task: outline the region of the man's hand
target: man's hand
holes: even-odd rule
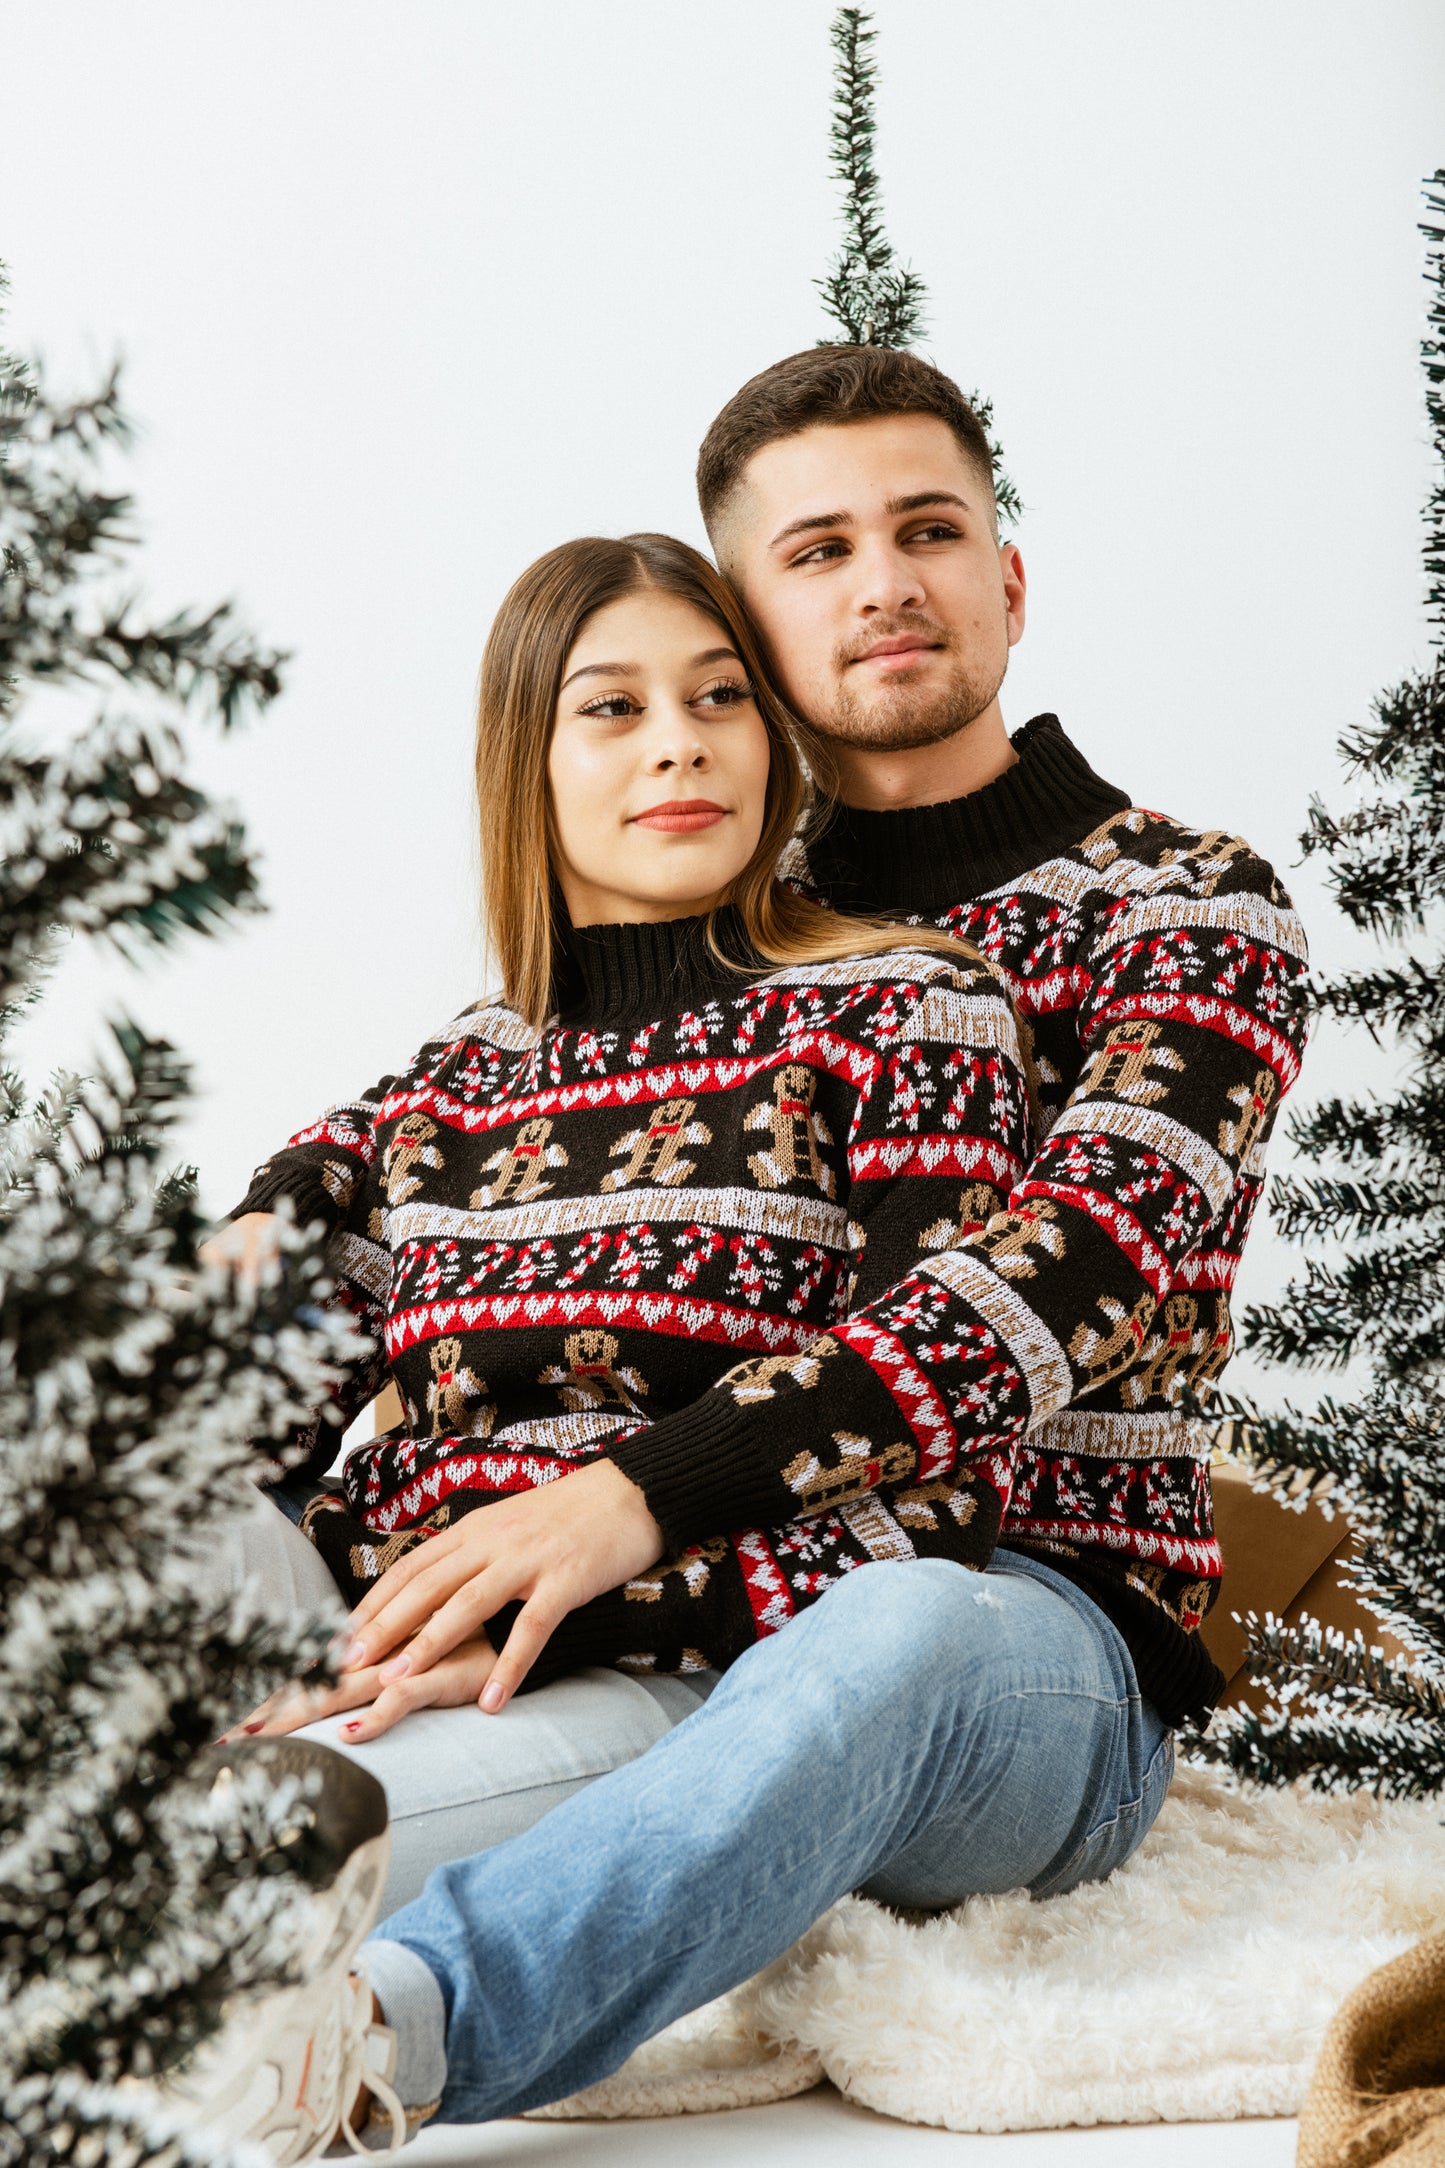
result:
[[[198,1249],[198,1258],[203,1265],[232,1268],[244,1285],[255,1286],[280,1255],[276,1214],[268,1212],[252,1212],[224,1225]]]
[[[412,1710],[428,1707],[455,1707],[477,1702],[498,1660],[484,1634],[459,1646],[427,1670],[388,1684],[380,1680],[377,1665],[346,1672],[334,1689],[309,1689],[303,1681],[289,1684],[260,1706],[249,1720],[225,1735],[227,1740],[243,1736],[281,1736],[334,1715],[357,1709],[361,1715],[337,1728],[348,1744],[362,1744],[381,1735]]]
[[[373,1671],[383,1685],[425,1673],[449,1652],[471,1642],[505,1605],[520,1599],[523,1604],[481,1695],[480,1707],[498,1713],[515,1692],[552,1633],[568,1613],[648,1569],[664,1555],[664,1540],[640,1490],[604,1458],[545,1485],[473,1510],[457,1526],[419,1545],[389,1569],[352,1615],[352,1641],[343,1656],[343,1688],[353,1672]]]

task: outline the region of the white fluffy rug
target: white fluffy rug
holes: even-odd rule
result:
[[[1037,1905],[1021,1895],[975,1899],[955,1912],[914,1924],[862,1899],[845,1899],[768,1972],[657,2036],[606,2082],[539,2113],[550,2118],[661,2115],[754,2104],[804,2090],[825,2074],[852,2099],[895,2118],[973,2133],[1143,2121],[1225,2120],[1296,2113],[1328,2019],[1360,1978],[1445,1921],[1445,1832],[1437,1806],[1240,1789],[1219,1774],[1183,1768],[1141,1852],[1110,1880]]]

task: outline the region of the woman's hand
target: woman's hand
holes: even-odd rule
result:
[[[481,1695],[480,1707],[498,1713],[515,1692],[551,1635],[568,1613],[648,1569],[664,1555],[664,1538],[639,1489],[605,1458],[535,1489],[489,1504],[406,1554],[381,1577],[351,1617],[352,1640],[343,1657],[343,1689],[354,1671],[373,1673],[385,1685],[425,1674],[451,1651],[477,1639],[487,1621],[514,1600],[523,1603]]]
[[[255,1286],[280,1255],[276,1214],[269,1212],[252,1212],[225,1224],[198,1249],[198,1258],[204,1266],[230,1267],[245,1286]]]
[[[483,1634],[455,1648],[428,1669],[388,1684],[381,1681],[377,1665],[346,1672],[334,1689],[311,1689],[295,1681],[264,1702],[248,1721],[224,1736],[228,1740],[242,1736],[280,1736],[351,1709],[362,1713],[338,1727],[338,1735],[349,1744],[362,1744],[381,1735],[412,1710],[428,1707],[455,1707],[477,1702],[497,1663],[497,1655]]]

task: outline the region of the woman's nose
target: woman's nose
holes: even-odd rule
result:
[[[670,715],[660,720],[656,736],[650,751],[649,765],[653,773],[686,772],[705,769],[710,764],[707,743],[690,712],[684,708],[677,714]]]

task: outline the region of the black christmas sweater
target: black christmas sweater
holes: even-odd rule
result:
[[[257,1174],[237,1214],[291,1200],[299,1215],[328,1223],[337,1299],[357,1315],[376,1349],[343,1384],[343,1419],[395,1380],[407,1422],[347,1457],[340,1491],[315,1498],[302,1523],[352,1601],[411,1546],[497,1498],[550,1480],[697,1408],[714,1388],[785,1444],[765,1514],[684,1532],[655,1569],[570,1615],[528,1683],[589,1662],[678,1671],[725,1665],[862,1563],[937,1555],[982,1568],[992,1554],[1010,1487],[1011,1372],[934,1346],[932,1317],[875,1319],[874,1303],[954,1237],[960,1192],[987,1223],[1017,1186],[1031,1148],[1028,1084],[1012,1007],[996,971],[975,956],[914,949],[805,966],[733,968],[710,950],[703,919],[572,931],[559,973],[557,1015],[538,1033],[498,1000],[480,1004],[425,1044],[411,1065],[301,1133]],[[987,1433],[970,1452],[957,1452],[951,1378],[961,1360],[960,1386]],[[733,913],[719,913],[716,934],[735,957],[743,940]],[[316,1428],[312,1468],[319,1473],[335,1449]]]
[[[1304,933],[1280,882],[1244,841],[1145,810],[1097,776],[1049,714],[1014,736],[1017,763],[984,789],[952,802],[891,812],[837,808],[789,858],[789,877],[837,906],[933,923],[967,938],[1000,967],[1015,999],[1041,1120],[1033,1158],[1001,1215],[966,1182],[898,1286],[835,1336],[854,1349],[852,1420],[866,1432],[900,1396],[902,1346],[917,1407],[936,1403],[953,1434],[953,1463],[998,1475],[1004,1544],[1032,1553],[1082,1586],[1117,1624],[1131,1648],[1141,1689],[1168,1722],[1204,1717],[1224,1683],[1197,1634],[1222,1573],[1212,1516],[1209,1428],[1187,1413],[1190,1391],[1204,1395],[1232,1352],[1231,1292],[1263,1180],[1263,1147],[1303,1054]],[[773,1512],[804,1380],[784,1375],[763,1421],[723,1381],[703,1405],[611,1448],[673,1541]]]

